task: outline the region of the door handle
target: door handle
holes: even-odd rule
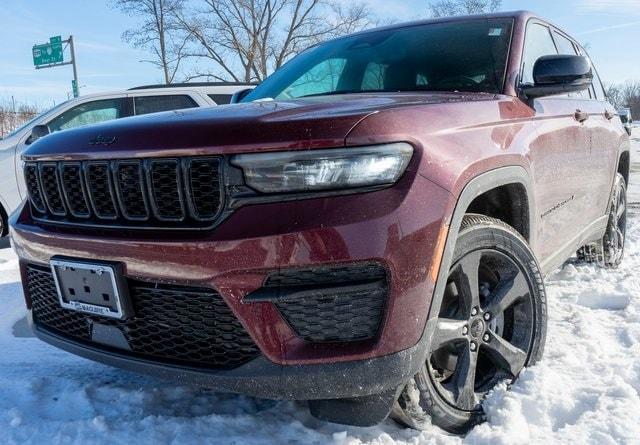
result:
[[[575,120],[581,123],[585,121],[589,118],[589,113],[584,111],[578,110],[576,110],[574,114],[574,116]]]
[[[604,115],[607,120],[612,120],[616,115],[617,114],[609,110],[605,110],[605,111]]]

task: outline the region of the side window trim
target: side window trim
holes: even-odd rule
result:
[[[558,52],[557,44],[553,38],[552,28],[549,23],[544,22],[536,18],[532,18],[527,21],[525,28],[525,34],[523,39],[523,43],[521,55],[521,60],[519,73],[518,78],[518,88],[523,85],[522,80],[524,75],[525,55],[526,45],[527,41],[527,37],[531,25],[537,24],[545,27],[548,31],[554,46],[556,48],[556,52]]]

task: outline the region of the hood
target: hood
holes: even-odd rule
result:
[[[270,101],[167,112],[122,119],[54,133],[34,143],[24,154],[25,159],[76,159],[171,156],[181,155],[224,154],[252,151],[303,149],[344,146],[347,135],[357,124],[368,116],[391,108],[430,105],[440,103],[485,100],[493,99],[495,95],[460,93],[386,93],[324,96],[286,101]]]

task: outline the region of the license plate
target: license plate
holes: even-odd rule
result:
[[[53,258],[50,262],[61,307],[66,309],[110,318],[123,319],[128,317],[131,313],[120,265],[114,264],[102,264]]]

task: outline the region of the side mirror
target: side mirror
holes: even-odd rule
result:
[[[522,85],[521,90],[525,97],[530,98],[537,98],[547,96],[586,90],[592,85],[593,73],[588,59],[582,56],[572,55],[550,55],[541,57],[535,62],[533,70],[534,85]]]
[[[251,88],[246,88],[248,89],[243,89],[238,91],[234,93],[233,94],[230,101],[230,104],[233,104],[238,103],[245,97],[254,89]]]
[[[50,130],[48,126],[44,124],[33,126],[31,134],[27,140],[24,142],[28,145],[32,144],[34,142],[40,138],[46,136],[50,134]]]

